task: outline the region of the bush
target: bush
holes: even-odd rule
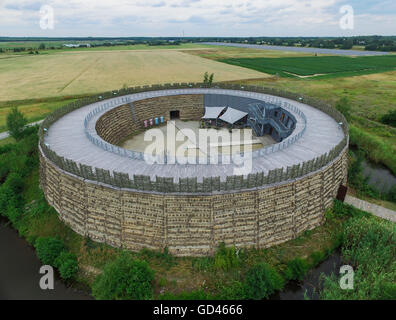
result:
[[[244,283],[246,296],[249,299],[253,299],[257,300],[270,297],[269,296],[277,290],[280,290],[283,286],[283,280],[281,277],[272,267],[265,263],[259,263],[254,266],[248,270],[246,274]]]
[[[296,258],[288,262],[286,271],[285,272],[285,278],[288,280],[296,280],[300,281],[303,280],[306,273],[308,269],[308,266],[305,260],[298,258]]]
[[[132,299],[137,300],[151,299],[153,294],[153,288],[152,283],[154,279],[154,273],[145,261],[136,260],[132,259],[128,253],[124,252],[113,262],[106,265],[103,274],[99,275],[92,286],[92,294],[96,299],[105,300],[115,299],[116,300],[128,300]]]
[[[8,208],[12,207],[15,208],[21,208],[23,203],[22,199],[23,179],[16,173],[10,173],[7,178],[5,182],[0,188],[0,211],[1,215],[9,217]]]
[[[214,265],[215,269],[219,269],[225,271],[227,271],[238,266],[239,266],[239,261],[240,263],[235,247],[227,248],[226,248],[224,243],[221,243],[216,253],[214,260]]]
[[[381,117],[381,122],[388,125],[395,127],[396,127],[396,110],[391,110],[386,114]]]
[[[23,137],[24,133],[23,133],[26,123],[27,125],[27,120],[24,116],[17,108],[18,107],[14,107],[8,115],[6,120],[9,133],[14,139],[19,140]]]
[[[222,300],[241,300],[246,299],[246,295],[245,288],[244,284],[238,281],[234,281],[231,285],[222,287],[218,298]]]
[[[78,271],[78,264],[76,256],[70,252],[62,251],[59,256],[55,259],[54,266],[58,268],[59,270],[60,276],[64,279],[71,279]]]
[[[39,237],[35,242],[34,246],[36,250],[38,258],[45,264],[55,266],[55,261],[61,253],[61,252],[65,251],[65,247],[63,241],[59,239],[50,237],[45,238]]]

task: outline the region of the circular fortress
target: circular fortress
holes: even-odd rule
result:
[[[140,87],[111,92],[79,101],[56,111],[41,124],[39,136],[41,186],[48,202],[57,210],[60,218],[76,232],[99,242],[136,251],[145,248],[159,250],[167,247],[170,252],[178,256],[197,256],[213,254],[221,241],[229,246],[265,248],[295,238],[303,231],[312,229],[323,223],[325,210],[331,206],[340,186],[346,183],[347,167],[348,126],[343,116],[328,105],[308,98],[271,89],[225,85],[208,88],[201,84],[174,84],[161,86]],[[249,166],[244,166],[221,153],[215,157],[200,153],[175,158],[167,151],[149,155],[142,150],[121,148],[124,141],[138,136],[153,127],[180,124],[194,120],[202,125],[208,121],[229,128],[248,128],[254,133],[254,141],[262,143],[260,147],[250,151],[242,150],[235,155],[249,162]]]

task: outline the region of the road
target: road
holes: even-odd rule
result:
[[[7,132],[4,132],[0,133],[0,140],[1,140],[5,139],[9,137],[9,133]],[[43,122],[43,120],[39,120],[41,121],[38,121],[28,124],[28,126],[33,126],[37,124],[41,124],[39,123]]]

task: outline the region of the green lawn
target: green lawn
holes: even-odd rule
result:
[[[396,56],[390,55],[388,56],[350,57],[336,56],[300,57],[272,58],[233,58],[219,60],[222,62],[247,68],[271,74],[278,74],[284,77],[291,77],[300,76],[300,77],[317,75],[318,77],[329,76],[340,76],[358,74],[367,74],[375,72],[382,72],[396,69]]]

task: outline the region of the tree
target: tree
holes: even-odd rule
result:
[[[213,73],[209,75],[208,72],[205,72],[204,74],[204,78],[203,83],[206,84],[211,85],[213,83],[214,75]]]
[[[208,82],[209,86],[210,85],[213,83],[214,76],[213,72],[209,77]]]
[[[46,48],[44,43],[42,43],[40,44],[38,49],[40,50],[44,50]]]
[[[16,107],[15,106],[7,116],[7,126],[10,136],[11,136],[17,140],[19,140],[23,137],[25,125],[27,124],[27,120],[21,112],[19,112],[18,108]]]
[[[153,294],[153,288],[152,283],[154,279],[154,273],[145,261],[132,259],[129,253],[123,252],[115,261],[106,265],[103,273],[97,277],[92,287],[92,294],[97,299],[104,300],[108,300],[112,299],[117,300],[140,300],[151,299]]]
[[[204,78],[203,83],[208,83],[208,79],[209,75],[208,77],[208,72],[205,72],[204,74]]]

